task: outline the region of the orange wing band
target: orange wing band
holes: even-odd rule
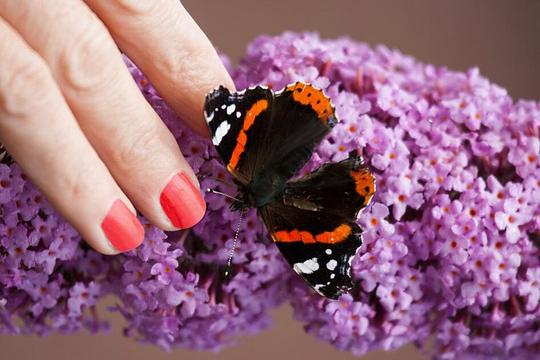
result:
[[[375,179],[372,173],[367,170],[363,169],[358,171],[351,171],[350,175],[354,179],[355,183],[355,191],[365,199],[364,205],[368,205],[375,192]]]
[[[346,224],[341,224],[332,231],[324,232],[314,235],[306,231],[300,231],[296,229],[289,231],[284,230],[278,231],[273,234],[274,241],[279,242],[302,242],[307,244],[314,243],[318,243],[333,244],[341,242],[347,239],[352,232],[352,227]]]
[[[229,171],[233,171],[237,166],[241,155],[244,151],[247,140],[247,135],[246,133],[253,124],[257,116],[262,112],[267,109],[268,105],[268,101],[266,99],[262,99],[254,103],[251,108],[247,111],[243,125],[243,127],[240,131],[237,137],[237,142],[235,147],[233,151],[227,167]]]
[[[292,92],[293,99],[299,102],[304,105],[309,105],[317,114],[322,121],[328,122],[329,116],[334,116],[334,110],[330,102],[329,98],[325,96],[322,90],[312,87],[314,86],[299,82],[294,84],[290,85],[285,89]]]

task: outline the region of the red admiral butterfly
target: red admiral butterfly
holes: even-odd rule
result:
[[[308,175],[295,180],[291,180],[310,158],[316,145],[328,134],[337,121],[330,99],[320,90],[308,84],[297,82],[276,93],[260,86],[231,94],[225,87],[219,87],[206,97],[204,115],[212,136],[212,141],[239,189],[238,197],[239,201],[230,207],[234,210],[255,208],[267,227],[272,238],[295,271],[300,275],[320,294],[333,299],[353,288],[350,272],[352,259],[362,242],[361,230],[356,221],[359,212],[368,205],[375,192],[375,179],[356,152],[350,152],[348,159],[335,163],[327,163]]]

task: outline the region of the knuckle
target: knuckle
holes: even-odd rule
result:
[[[92,177],[83,168],[78,171],[74,171],[70,176],[65,176],[63,179],[62,189],[64,189],[62,195],[68,199],[72,199],[76,201],[80,201],[80,200],[86,193],[91,188],[88,182]]]
[[[102,184],[100,177],[96,175],[96,167],[91,164],[87,164],[87,166],[77,166],[75,171],[63,171],[58,173],[56,182],[58,187],[62,189],[62,191],[51,195],[57,199],[55,199],[57,203],[64,203],[67,201],[79,204],[79,206],[87,206],[89,203],[91,198],[96,197],[97,193],[103,191],[103,189],[95,184]],[[57,161],[57,159],[53,159],[53,161]]]
[[[0,111],[9,116],[18,117],[28,113],[31,113],[33,109],[38,108],[50,100],[53,93],[54,82],[46,64],[39,56],[28,51],[16,51],[10,54],[5,54],[8,64],[5,76],[0,75]]]
[[[107,31],[105,27],[95,15],[89,14],[83,22],[83,26],[78,26],[77,29],[62,51],[59,62],[62,73],[61,79],[65,81],[69,87],[79,90],[99,90],[108,85],[115,79],[118,72],[115,68],[118,64],[113,57],[117,55],[118,51],[110,35]]]
[[[151,158],[155,151],[154,149],[159,148],[159,144],[163,136],[162,131],[156,122],[148,121],[138,127],[136,131],[113,151],[116,165],[122,173],[131,174],[139,173],[142,163],[146,164],[153,162]]]
[[[196,88],[210,84],[212,88],[215,84],[216,64],[220,62],[214,49],[187,41],[180,46],[176,46],[168,51],[157,59],[155,65],[161,73],[168,74],[175,84],[183,84],[187,88]]]
[[[200,57],[199,53],[186,47],[187,48],[179,49],[170,52],[161,58],[158,65],[161,69],[162,73],[168,74],[178,83],[182,83],[201,76],[201,72],[199,72],[199,67],[192,65],[197,62]]]

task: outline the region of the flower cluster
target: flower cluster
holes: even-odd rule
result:
[[[54,211],[11,159],[0,152],[0,332],[45,334],[51,331],[73,332],[85,328],[95,331],[107,329],[95,308],[102,296],[114,294],[118,303],[113,309],[126,317],[126,335],[167,348],[178,346],[201,349],[218,349],[236,335],[256,332],[269,325],[268,310],[289,299],[307,331],[345,351],[362,354],[374,349],[390,350],[411,342],[423,347],[432,338],[436,358],[529,358],[538,352],[540,341],[540,103],[529,101],[513,101],[505,90],[487,81],[476,68],[464,73],[431,66],[382,46],[375,48],[346,39],[322,40],[315,34],[286,33],[276,37],[261,36],[254,41],[233,73],[238,89],[261,83],[277,89],[297,80],[312,82],[332,98],[340,122],[319,146],[304,171],[345,158],[350,150],[359,150],[377,177],[377,191],[373,203],[359,218],[365,240],[353,262],[355,289],[334,302],[314,294],[285,264],[254,212],[247,213],[240,232],[241,244],[233,260],[232,277],[223,275],[239,214],[230,211],[228,198],[207,194],[208,212],[202,222],[190,231],[167,234],[147,224],[145,241],[140,248],[116,257],[103,257],[85,246],[76,232]],[[128,67],[148,100],[170,128],[189,162],[200,177],[202,187],[235,194],[230,179],[210,143],[194,135],[174,115],[141,72],[128,61]]]
[[[505,90],[484,79],[476,68],[463,73],[427,65],[382,46],[375,49],[346,39],[325,41],[313,34],[289,34],[274,38],[261,36],[249,48],[235,75],[240,87],[253,83],[266,83],[278,89],[294,80],[309,81],[323,88],[334,101],[340,122],[319,147],[311,165],[343,159],[351,149],[361,149],[377,178],[377,192],[372,206],[360,216],[359,222],[364,230],[364,243],[353,263],[357,287],[351,295],[344,296],[337,302],[322,300],[297,281],[293,286],[295,295],[291,300],[297,315],[308,331],[340,348],[361,354],[376,348],[393,349],[410,342],[422,344],[435,333],[435,354],[441,358],[485,357],[524,358],[537,353],[540,342],[540,258],[536,242],[540,241],[540,104],[532,101],[513,102]]]

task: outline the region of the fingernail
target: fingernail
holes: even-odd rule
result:
[[[184,173],[180,172],[173,177],[165,187],[160,196],[160,201],[162,208],[174,226],[180,229],[191,227],[198,223],[204,215],[206,208],[205,202],[200,192],[188,176]]]
[[[116,199],[101,224],[102,229],[113,247],[119,251],[128,251],[134,249],[142,243],[144,236],[144,228],[138,219],[120,199]]]

